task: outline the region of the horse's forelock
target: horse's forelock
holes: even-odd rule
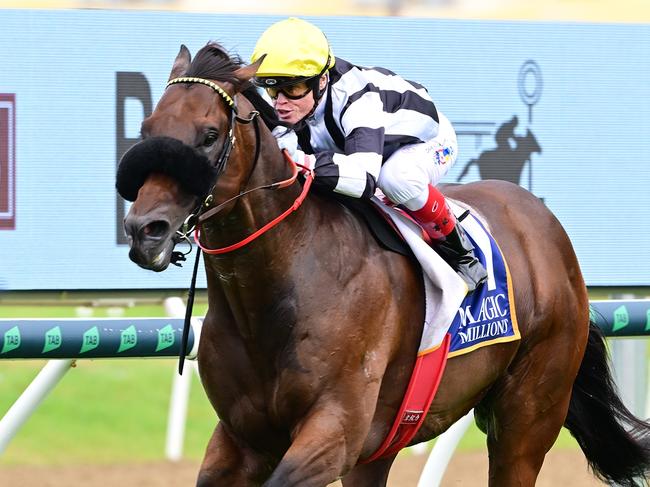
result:
[[[215,42],[210,42],[199,50],[185,75],[191,77],[199,77],[212,80],[236,83],[237,80],[233,73],[244,64],[241,58],[236,55],[231,55],[219,44]]]

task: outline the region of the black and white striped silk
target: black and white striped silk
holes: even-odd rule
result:
[[[317,157],[315,169],[316,175],[315,184],[339,193],[358,198],[367,198],[374,194],[381,166],[397,149],[406,145],[428,141],[438,134],[438,116],[435,105],[424,87],[401,77],[383,68],[366,68],[354,65],[337,57],[335,66],[331,69],[329,86],[313,116],[307,120],[311,145]]]

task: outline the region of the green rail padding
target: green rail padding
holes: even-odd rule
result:
[[[602,329],[606,336],[613,337],[623,337],[650,336],[650,300],[646,299],[640,299],[638,300],[595,300],[590,302],[590,316],[592,320],[598,327]]]
[[[183,319],[169,318],[96,319],[0,319],[0,359],[103,358],[141,357],[175,357],[179,355],[183,324]],[[194,332],[191,328],[187,348],[187,354],[192,350],[195,338]]]

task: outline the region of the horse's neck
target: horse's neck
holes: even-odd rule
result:
[[[259,140],[255,140],[257,136],[252,126],[241,127],[242,137],[247,137],[239,147],[239,151],[248,151],[241,157],[255,158],[253,146],[259,149],[258,160],[251,163],[252,167],[243,190],[248,191],[252,189],[287,180],[293,176],[293,168],[285,159],[277,144],[276,139],[264,124],[260,120],[259,125]],[[247,228],[247,233],[258,229],[282,214],[295,203],[302,191],[302,186],[297,179],[289,186],[274,190],[255,190],[243,199],[242,204],[237,208],[238,212],[237,217]],[[294,212],[265,235],[265,241],[269,241],[269,247],[274,248],[279,244],[285,243],[286,238],[285,233],[296,234],[305,232],[310,225],[306,214],[320,211],[318,207],[314,205],[307,199],[298,211]]]
[[[265,322],[274,318],[268,314],[282,315],[287,313],[285,306],[290,307],[293,289],[295,285],[293,264],[300,248],[317,234],[320,208],[308,197],[299,208],[261,236],[240,249],[217,256],[206,256],[209,289],[223,296],[222,303],[232,317],[240,335],[254,339]],[[242,240],[280,215],[293,205],[303,187],[296,181],[289,187],[276,190],[257,190],[241,198],[226,217],[206,222],[203,229],[210,245],[226,246]],[[238,135],[238,151],[248,151],[233,156],[253,158],[255,144],[260,144],[259,160],[255,163],[244,189],[250,189],[286,179],[293,173],[276,146],[275,139],[266,129],[261,131],[261,140],[256,142],[249,132],[254,132],[251,128]]]

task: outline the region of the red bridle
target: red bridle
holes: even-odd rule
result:
[[[240,248],[246,245],[260,236],[275,226],[300,207],[308,193],[314,178],[313,170],[294,162],[286,150],[283,150],[283,154],[288,163],[292,166],[293,172],[292,176],[288,179],[264,186],[257,187],[244,193],[242,193],[230,199],[202,215],[194,230],[194,239],[196,243],[203,252],[210,255],[215,255],[224,254]],[[203,245],[200,240],[200,231],[201,223],[218,212],[227,204],[253,191],[261,189],[278,189],[285,188],[294,183],[300,171],[298,165],[306,171],[304,184],[301,192],[294,202],[287,210],[241,241],[222,248],[211,249]]]

